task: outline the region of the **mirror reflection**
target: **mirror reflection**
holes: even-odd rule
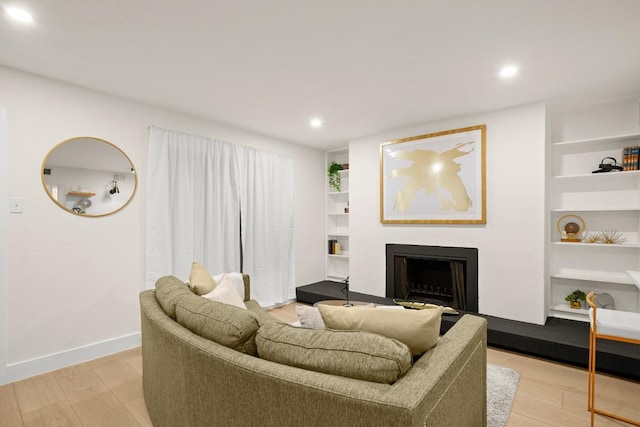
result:
[[[77,137],[62,142],[53,148],[44,159],[42,170],[42,182],[50,198],[59,206],[69,212],[84,216],[102,216],[117,212],[126,206],[132,198],[137,187],[137,178],[133,164],[125,153],[110,142],[95,137]]]

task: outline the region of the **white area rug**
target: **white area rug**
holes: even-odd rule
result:
[[[487,427],[504,427],[507,423],[519,381],[519,374],[515,371],[509,368],[488,364],[487,367]]]

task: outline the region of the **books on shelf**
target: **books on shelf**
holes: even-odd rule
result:
[[[335,239],[332,239],[328,240],[328,254],[339,255],[343,254],[342,253],[342,249],[340,243]]]
[[[622,157],[622,163],[623,171],[640,170],[640,146],[629,146],[623,148]]]

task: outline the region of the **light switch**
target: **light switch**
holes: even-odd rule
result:
[[[23,213],[23,202],[22,198],[18,197],[13,197],[11,198],[10,199],[10,213]]]

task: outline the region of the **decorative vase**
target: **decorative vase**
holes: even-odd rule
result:
[[[582,305],[580,301],[571,301],[570,303],[570,307],[574,309],[581,309],[582,307]]]

